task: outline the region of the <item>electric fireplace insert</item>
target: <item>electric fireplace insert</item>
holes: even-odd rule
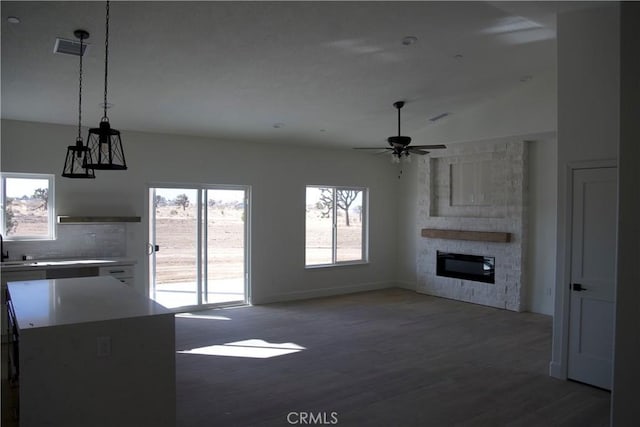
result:
[[[436,274],[440,276],[456,278],[494,284],[495,282],[495,258],[491,257],[461,254],[437,251],[437,263]]]

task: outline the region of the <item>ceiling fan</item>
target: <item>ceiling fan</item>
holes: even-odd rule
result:
[[[430,152],[424,149],[443,149],[447,147],[441,144],[429,145],[416,145],[410,146],[411,137],[401,135],[400,119],[401,115],[400,111],[406,102],[402,101],[397,101],[392,105],[398,110],[398,135],[388,137],[387,140],[390,146],[382,148],[378,147],[358,147],[353,149],[372,150],[387,150],[384,152],[391,152],[394,161],[399,162],[402,157],[408,159],[410,154],[426,155]]]

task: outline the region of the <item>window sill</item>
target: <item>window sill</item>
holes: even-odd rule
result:
[[[26,237],[10,238],[4,238],[4,242],[36,242],[49,241],[53,241],[57,240],[56,237],[46,236],[41,237],[35,236],[24,236]]]

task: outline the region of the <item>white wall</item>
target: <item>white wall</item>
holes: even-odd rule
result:
[[[619,209],[618,276],[615,351],[614,368],[614,387],[612,397],[612,426],[640,426],[640,409],[637,398],[638,383],[640,385],[640,368],[638,364],[640,357],[640,169],[638,165],[640,158],[640,123],[637,118],[640,107],[640,59],[638,55],[638,44],[640,40],[640,4],[631,2],[621,4],[621,88],[621,127],[619,160]]]
[[[451,116],[435,123],[427,125],[423,130],[415,134],[414,143],[427,144],[448,143],[486,140],[523,135],[530,135],[542,133],[555,132],[557,127],[556,99],[557,93],[557,82],[555,69],[551,68],[547,74],[533,76],[533,79],[525,83],[515,82],[512,90],[502,96],[488,99],[485,103],[463,111],[453,111]]]
[[[252,239],[251,262],[253,302],[257,303],[354,291],[393,285],[395,277],[396,235],[395,225],[397,218],[396,204],[397,172],[387,159],[349,150],[331,150],[300,148],[290,146],[216,141],[203,138],[122,131],[129,171],[97,171],[95,180],[73,180],[60,177],[66,146],[74,142],[74,128],[69,126],[2,120],[2,171],[56,173],[56,214],[96,215],[138,215],[143,217],[143,223],[127,226],[129,256],[138,260],[137,285],[142,292],[147,282],[146,253],[148,222],[146,208],[146,191],[149,183],[169,182],[176,183],[242,184],[252,186]],[[348,185],[368,187],[370,191],[370,263],[366,265],[304,270],[304,217],[306,184]]]
[[[619,76],[619,5],[612,4],[602,7],[566,13],[558,15],[558,199],[556,292],[555,297],[552,362],[550,368],[551,375],[566,379],[566,347],[568,330],[569,262],[567,250],[570,239],[567,215],[569,188],[568,172],[571,163],[608,160],[616,163],[619,137],[619,107],[620,103]]]
[[[527,256],[527,310],[532,312],[552,315],[555,290],[556,236],[557,201],[557,143],[554,137],[544,138],[528,142],[529,156],[529,178],[528,182],[529,208],[529,226]]]

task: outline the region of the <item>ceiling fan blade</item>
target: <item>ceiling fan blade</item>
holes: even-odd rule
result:
[[[443,149],[447,148],[446,145],[440,144],[437,144],[433,145],[412,145],[408,148],[427,149]]]
[[[355,147],[352,149],[361,150],[392,150],[392,148],[388,147]]]
[[[413,154],[424,155],[428,154],[430,152],[422,150],[410,147],[410,148],[407,149],[407,151]]]

